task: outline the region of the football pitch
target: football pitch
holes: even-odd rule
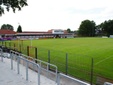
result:
[[[30,45],[34,46],[38,48],[38,59],[40,59],[48,62],[48,52],[50,52],[50,63],[54,64],[58,66],[58,70],[61,72],[63,72],[78,78],[80,79],[84,79],[88,81],[90,81],[91,77],[91,73],[92,69],[93,69],[93,78],[97,76],[101,76],[105,78],[113,79],[113,38],[67,38],[63,39],[63,38],[61,39],[46,39],[30,40],[25,40],[23,41],[23,45]],[[16,43],[21,44],[21,41],[15,41]],[[33,52],[33,50],[31,50],[31,55]],[[93,62],[92,60],[93,58]],[[92,67],[93,65],[93,68]]]

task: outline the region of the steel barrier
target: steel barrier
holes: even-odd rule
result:
[[[25,65],[26,69],[26,80],[28,80],[28,74],[29,76],[28,72],[28,68],[29,70],[28,65],[30,63],[36,66],[38,71],[38,80],[37,78],[38,82],[38,85],[40,85],[40,69],[41,71],[39,64],[37,64],[31,61],[20,56],[21,54],[17,52],[11,50],[10,52],[11,62],[11,69],[13,69],[13,58],[15,57],[17,60],[17,73],[19,74],[20,73],[20,69],[19,66],[20,60],[22,60],[26,62],[26,67]],[[17,56],[14,56],[15,55]]]
[[[22,60],[26,62],[25,68],[26,66],[26,80],[28,80],[28,76],[29,76],[28,72],[29,66],[28,65],[29,63],[33,64],[33,68],[35,65],[37,68],[38,73],[38,77],[37,82],[38,80],[38,85],[40,85],[40,77],[41,71],[42,69],[46,71],[48,72],[46,73],[50,72],[54,73],[56,77],[56,81],[57,85],[62,85],[61,79],[62,81],[61,77],[65,77],[63,78],[68,79],[75,82],[79,83],[79,85],[89,85],[91,84],[82,81],[69,76],[62,73],[58,73],[57,66],[43,61],[36,59],[33,58],[29,56],[16,52],[11,50],[10,52],[11,64],[11,69],[13,69],[13,63],[14,61],[12,60],[16,60],[17,62],[17,73],[20,74],[20,66],[19,68],[20,60]],[[0,47],[0,54],[2,63],[3,61],[3,54],[2,56],[3,52],[3,51]],[[55,72],[53,72],[49,70],[49,66],[53,66],[55,68]],[[42,67],[42,64],[46,64],[47,67],[46,68]],[[65,84],[66,85],[66,83],[64,80]],[[37,61],[37,63],[34,62]]]
[[[104,85],[113,85],[113,83],[105,82]]]
[[[58,73],[58,80],[57,85],[63,85],[60,83],[61,79],[59,78],[64,77],[66,80],[66,78],[72,81],[74,81],[72,82],[70,82],[67,81],[67,84],[66,83],[65,81],[65,85],[82,85],[90,85],[90,84],[82,81],[69,76],[62,73]],[[76,83],[74,83],[73,82],[75,82]],[[73,83],[73,84],[70,84],[72,83]],[[62,81],[62,83],[63,83],[63,82]]]
[[[33,62],[37,62],[37,64],[39,64],[41,68],[41,70],[45,70],[47,72],[47,76],[49,72],[55,75],[56,77],[55,78],[57,79],[55,79],[57,83],[58,77],[58,73],[57,75],[58,71],[57,68],[58,70],[57,66],[44,61],[37,59],[34,58],[23,54],[20,54],[20,56],[24,57],[33,61]],[[51,67],[55,68],[54,72],[49,69],[49,67]],[[43,65],[47,67],[44,67],[43,68],[42,64],[45,64]],[[36,69],[34,67],[33,65],[33,69]]]
[[[3,63],[3,51],[0,47],[0,54],[1,60]]]

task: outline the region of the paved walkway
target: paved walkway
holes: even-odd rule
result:
[[[17,74],[17,72],[16,68],[12,70],[11,69],[10,59],[4,58],[3,63],[1,60],[1,56],[0,58],[0,85],[38,85],[37,78],[37,73],[29,69],[28,73],[29,72],[28,82],[27,80],[26,82],[25,73],[25,67],[21,65],[20,66],[20,74]],[[55,82],[41,75],[40,77],[41,79],[40,85],[57,85]],[[17,65],[15,61],[14,67]]]

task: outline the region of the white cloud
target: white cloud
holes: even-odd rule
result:
[[[113,1],[111,0],[76,0],[28,0],[28,2],[29,6],[23,8],[22,11],[18,11],[14,14],[11,12],[7,13],[1,17],[0,16],[0,20],[3,22],[0,22],[0,25],[4,24],[2,23],[7,23],[12,24],[15,28],[16,31],[17,29],[18,24],[19,22],[22,26],[24,31],[46,31],[50,29],[65,29],[70,28],[72,30],[76,30],[79,26],[81,22],[82,21],[86,19],[93,20],[98,24],[106,20],[112,19],[113,15],[113,10],[112,5]]]

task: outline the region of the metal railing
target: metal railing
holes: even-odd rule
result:
[[[0,54],[1,60],[3,63],[3,51],[0,47]]]
[[[20,67],[19,66],[20,60],[24,60],[22,61],[26,62],[26,66],[25,64],[26,70],[26,80],[28,80],[28,75],[29,77],[28,70],[29,69],[28,64],[30,63],[36,66],[38,71],[37,75],[38,73],[38,80],[37,78],[38,82],[38,85],[40,85],[40,69],[41,71],[39,64],[36,64],[36,63],[24,58],[20,56],[20,53],[16,52],[11,50],[10,52],[11,62],[11,69],[13,69],[13,61],[14,57],[17,59],[17,73],[20,74]],[[14,56],[15,54],[17,56]]]
[[[84,81],[79,80],[69,76],[62,73],[58,73],[58,82],[57,82],[57,85],[61,85],[60,81],[61,82],[61,77],[64,77],[65,79],[67,78],[68,79],[70,80],[73,81],[73,84],[69,84],[70,82],[64,85],[76,85],[77,84],[78,85],[79,84],[79,85],[90,85],[89,83],[83,82]],[[78,83],[78,84],[77,84]]]
[[[58,70],[57,70],[58,69],[57,66],[41,60],[43,60],[35,59],[35,58],[23,54],[20,54],[20,56],[24,57],[25,58],[34,62],[35,62],[40,65],[41,70],[45,70],[47,72],[47,76],[49,72],[55,75],[55,77],[56,78],[55,81],[57,82],[58,79],[58,74],[57,73],[58,73]],[[50,70],[49,67],[53,67],[54,68],[54,72]],[[33,65],[33,70],[35,70],[35,66]],[[42,65],[44,65],[44,67]],[[48,76],[47,77],[48,77]]]
[[[29,56],[16,52],[11,50],[10,52],[11,64],[11,69],[13,69],[13,63],[15,59],[17,62],[17,73],[20,74],[20,66],[19,65],[21,60],[23,60],[25,62],[26,74],[26,80],[28,80],[29,73],[28,75],[28,73],[29,65],[27,64],[31,63],[33,66],[33,68],[37,67],[37,72],[38,70],[37,76],[38,74],[37,82],[38,80],[38,85],[40,85],[40,77],[41,71],[42,69],[46,71],[48,72],[46,73],[50,72],[54,73],[56,77],[56,81],[57,85],[61,85],[62,84],[62,80],[61,77],[65,77],[63,78],[68,79],[75,82],[79,83],[81,85],[89,85],[91,84],[82,81],[69,76],[62,73],[58,73],[57,66],[43,61],[36,59],[33,58]],[[53,72],[49,70],[49,66],[53,66],[55,68],[55,72]],[[3,61],[3,57],[2,56],[3,52],[1,48],[0,47],[0,52],[1,56],[0,54],[1,58],[1,61]],[[45,68],[42,67],[43,62],[45,64],[46,64],[47,67]],[[38,63],[35,63],[36,62]]]
[[[105,82],[104,85],[113,85],[113,83]]]

